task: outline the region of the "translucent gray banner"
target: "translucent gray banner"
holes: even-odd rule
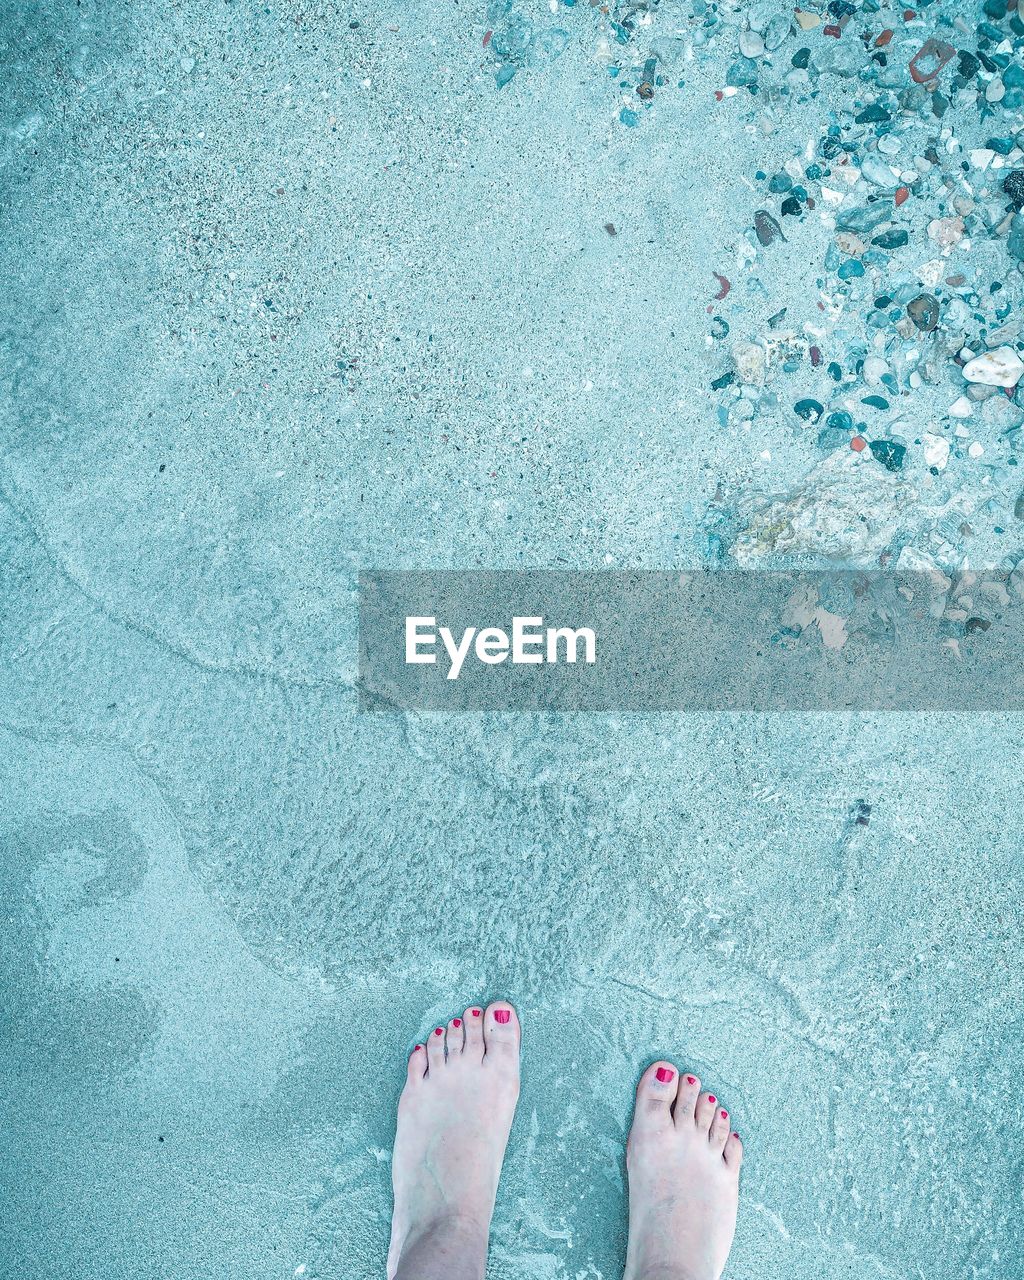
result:
[[[390,707],[448,712],[498,710],[637,712],[688,709],[767,711],[828,709],[985,710],[1017,709],[1024,705],[1024,573],[770,572],[714,571],[685,572],[435,571],[371,571],[360,573],[360,695],[363,709]]]

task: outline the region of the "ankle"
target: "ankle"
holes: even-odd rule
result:
[[[653,1266],[638,1268],[633,1275],[630,1280],[715,1280],[709,1276],[700,1276],[685,1266],[672,1264],[659,1264]]]
[[[470,1214],[451,1211],[441,1211],[417,1224],[409,1233],[401,1246],[396,1271],[396,1280],[423,1280],[427,1277],[444,1276],[452,1280],[482,1280],[486,1263],[490,1224]]]
[[[682,1263],[655,1260],[626,1268],[626,1280],[720,1280],[720,1277],[709,1272],[704,1272]]]

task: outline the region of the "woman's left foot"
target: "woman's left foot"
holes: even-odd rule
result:
[[[485,1008],[473,1007],[432,1032],[410,1055],[407,1081],[399,1102],[397,1130],[392,1163],[394,1210],[387,1273],[389,1280],[425,1272],[428,1255],[432,1272],[444,1254],[458,1259],[460,1275],[468,1262],[470,1273],[484,1276],[488,1235],[503,1158],[519,1092],[520,1029],[516,1013],[508,1002],[497,1002]]]

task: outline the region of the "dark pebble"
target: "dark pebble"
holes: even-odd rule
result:
[[[909,302],[906,309],[909,316],[918,329],[929,333],[936,328],[939,317],[939,305],[937,300],[932,294],[922,293]]]
[[[768,246],[777,239],[785,240],[781,227],[777,221],[765,210],[757,210],[754,217],[754,226],[757,239],[762,246]]]
[[[1003,190],[1010,199],[1015,210],[1019,212],[1024,208],[1024,170],[1018,169],[1007,174],[1003,182]]]
[[[886,440],[876,440],[869,443],[870,449],[874,457],[891,472],[896,472],[902,468],[907,447],[892,441]]]
[[[819,421],[824,411],[823,405],[819,402],[809,398],[798,401],[794,406],[795,413],[803,420],[817,422]]]
[[[873,238],[872,243],[882,249],[891,250],[907,245],[909,238],[908,233],[901,229],[892,229]]]

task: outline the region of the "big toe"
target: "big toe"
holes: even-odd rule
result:
[[[505,1001],[496,1001],[489,1005],[484,1013],[483,1026],[486,1058],[518,1062],[520,1039],[520,1024],[515,1010],[511,1004]]]
[[[655,1129],[667,1129],[671,1124],[671,1108],[676,1098],[679,1085],[679,1074],[674,1064],[666,1061],[659,1061],[652,1064],[645,1070],[638,1083],[634,1113],[633,1128],[639,1132]]]

